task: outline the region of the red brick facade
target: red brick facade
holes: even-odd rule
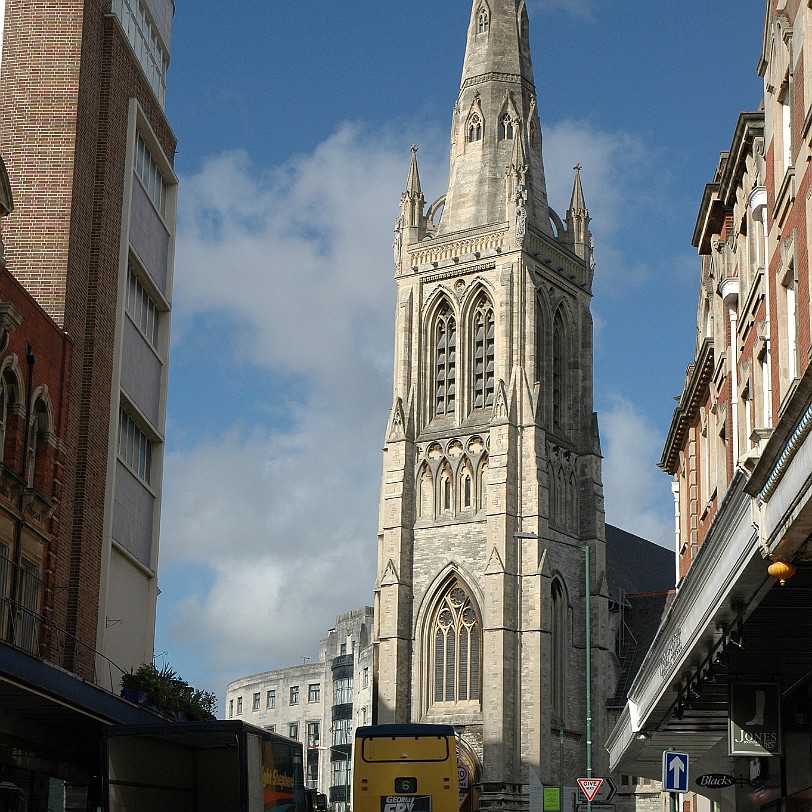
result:
[[[115,344],[122,237],[122,216],[126,185],[126,155],[130,98],[136,98],[165,154],[172,160],[176,140],[118,22],[104,0],[7,0],[0,98],[0,146],[15,195],[15,209],[3,228],[8,268],[65,331],[73,342],[73,369],[68,398],[68,418],[64,434],[67,459],[62,486],[65,493],[57,569],[64,588],[58,589],[54,610],[65,619],[67,631],[92,648],[96,644],[107,493]],[[92,663],[66,663],[86,677],[92,677]]]

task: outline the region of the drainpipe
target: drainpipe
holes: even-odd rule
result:
[[[23,482],[18,501],[19,516],[15,527],[14,556],[12,572],[11,599],[8,611],[9,625],[7,638],[9,642],[16,645],[15,609],[19,604],[19,592],[20,586],[19,571],[21,566],[23,517],[26,493],[28,489],[27,477],[28,471],[28,452],[32,406],[33,378],[33,368],[36,362],[36,358],[33,354],[31,344],[28,344],[26,358],[28,369],[27,390],[23,439],[23,454],[21,466],[21,477]]]

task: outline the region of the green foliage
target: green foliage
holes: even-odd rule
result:
[[[216,697],[213,693],[196,689],[183,680],[167,663],[159,670],[153,663],[144,663],[134,671],[123,674],[121,682],[123,695],[125,689],[132,689],[145,692],[149,695],[151,703],[161,710],[184,714],[188,720],[205,721],[214,720],[217,706]]]

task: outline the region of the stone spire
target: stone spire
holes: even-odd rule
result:
[[[459,96],[453,115],[451,134],[451,164],[448,190],[438,232],[444,234],[475,227],[512,221],[516,210],[517,185],[523,186],[527,224],[547,234],[551,233],[541,149],[541,138],[529,44],[528,23],[524,0],[473,0]],[[515,164],[522,162],[522,169]]]
[[[589,259],[591,252],[591,235],[589,231],[590,218],[585,202],[580,176],[581,164],[574,166],[575,176],[570,204],[566,216],[567,233],[572,244],[573,251],[583,259]]]
[[[418,240],[424,236],[425,230],[424,212],[425,202],[421,187],[416,155],[418,147],[412,145],[411,152],[411,162],[405,189],[401,196],[401,212],[403,216],[403,226],[407,229],[415,229],[419,232],[409,236],[414,237]],[[407,239],[408,243],[415,240]]]

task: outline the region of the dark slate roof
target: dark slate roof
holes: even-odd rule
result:
[[[674,551],[653,543],[619,528],[606,524],[606,573],[611,598],[616,601],[615,608],[621,613],[620,624],[623,637],[618,640],[618,655],[621,667],[621,672],[614,696],[608,700],[608,707],[621,708],[625,703],[628,690],[656,634],[662,620],[675,595],[676,563]]]
[[[606,569],[609,588],[612,598],[619,599],[622,594],[660,592],[674,589],[676,579],[676,560],[674,551],[661,546],[614,526],[606,524]]]

